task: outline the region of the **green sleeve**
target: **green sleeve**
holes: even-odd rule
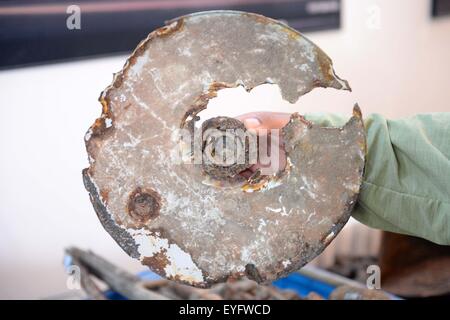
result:
[[[364,177],[359,198],[353,213],[354,218],[371,227],[393,232],[417,236],[444,245],[450,245],[450,113],[436,113],[432,114],[423,114],[399,120],[388,120],[377,114],[369,115],[365,120],[368,148]],[[349,117],[327,114],[310,114],[305,117],[314,123],[325,126],[342,126]]]

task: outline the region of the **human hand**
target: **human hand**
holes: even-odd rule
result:
[[[241,172],[241,175],[248,178],[259,169],[264,168],[266,174],[272,174],[284,169],[286,165],[286,156],[280,128],[281,130],[289,121],[291,114],[287,113],[273,112],[252,112],[235,117],[244,124],[247,129],[256,131],[259,139],[267,139],[269,152],[271,152],[272,148],[278,148],[278,163],[276,162],[270,157],[271,160],[269,164],[262,164],[258,156],[258,162],[245,171]],[[271,139],[268,139],[268,135],[271,135]]]

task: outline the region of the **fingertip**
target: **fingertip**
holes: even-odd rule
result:
[[[254,117],[250,117],[252,118],[246,118],[242,120],[244,124],[247,129],[251,129],[260,127],[262,123],[261,122],[258,118]]]

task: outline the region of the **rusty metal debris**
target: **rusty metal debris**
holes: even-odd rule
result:
[[[350,91],[348,83],[335,75],[330,58],[319,48],[301,34],[282,23],[259,15],[232,11],[213,11],[184,16],[151,33],[137,48],[100,98],[103,108],[102,115],[90,128],[85,137],[90,166],[83,171],[84,182],[96,212],[104,227],[127,253],[166,278],[199,287],[246,276],[259,282],[269,282],[298,269],[323,251],[347,221],[358,196],[365,160],[365,134],[360,110],[356,105],[352,117],[343,128],[321,128],[295,113],[282,131],[288,163],[285,169],[275,175],[262,175],[247,180],[230,172],[214,171],[219,175],[234,178],[228,184],[210,183],[211,174],[201,165],[173,162],[174,150],[178,150],[180,140],[175,133],[179,129],[194,131],[198,115],[220,89],[241,86],[248,90],[265,83],[279,84],[283,98],[294,103],[299,97],[317,87],[330,87]]]
[[[169,280],[156,280],[143,283],[147,289],[154,291],[171,299],[182,300],[268,300],[299,300],[301,299],[295,291],[289,290],[282,290],[270,285],[259,285],[254,281],[247,279],[241,279],[231,282],[216,284],[209,289],[201,289],[186,285],[182,285]]]
[[[168,299],[175,300],[325,300],[324,297],[313,291],[309,292],[306,297],[300,297],[296,291],[288,289],[280,289],[272,285],[259,285],[254,281],[244,278],[214,285],[208,289],[196,288],[191,286],[179,284],[173,281],[164,279],[150,280],[142,280],[112,264],[103,258],[90,251],[86,251],[76,248],[68,248],[65,253],[71,258],[72,263],[80,268],[81,274],[81,286],[90,299],[99,300],[106,300],[105,291],[99,289],[94,279],[102,281],[110,289],[129,299],[162,300]],[[398,298],[381,290],[374,290],[368,289],[359,283],[355,283],[343,284],[338,280],[329,282],[327,278],[336,276],[328,272],[325,276],[319,274],[320,281],[336,286],[327,299],[334,300],[389,300]],[[317,279],[315,272],[310,269],[308,274],[312,275],[311,279]]]
[[[166,300],[164,299],[179,300],[183,299],[192,300],[221,300],[225,299],[230,300],[298,300],[300,298],[296,292],[291,290],[281,290],[273,286],[258,285],[255,281],[244,279],[218,284],[209,289],[202,289],[180,284],[164,279],[148,281],[142,280],[110,263],[110,262],[92,252],[86,251],[76,248],[70,248],[66,250],[66,254],[72,259],[72,263],[79,267],[81,271],[81,284],[83,289],[89,298],[97,300],[105,300],[105,291],[101,291],[95,284],[94,279],[102,280],[109,288],[129,299],[150,300]]]
[[[300,297],[295,290],[287,289],[281,289],[271,285],[262,285],[246,278],[232,280],[225,283],[216,284],[208,289],[197,288],[165,279],[149,280],[142,280],[120,268],[94,253],[73,247],[66,250],[66,254],[71,260],[72,264],[80,268],[81,275],[81,286],[90,299],[103,300],[107,298],[105,289],[101,290],[97,284],[99,280],[110,289],[128,299],[149,300],[275,300],[325,300],[324,297],[313,291],[309,292],[306,297]],[[381,290],[371,290],[358,283],[348,284],[334,283],[333,280],[331,285],[337,285],[328,298],[334,300],[390,300],[396,298]],[[322,282],[327,283],[327,279],[322,278]],[[314,274],[310,279],[315,279]]]
[[[391,296],[380,290],[370,289],[362,287],[340,286],[334,290],[330,295],[329,299],[332,300],[392,300]]]

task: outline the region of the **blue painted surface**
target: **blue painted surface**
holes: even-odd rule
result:
[[[150,271],[143,271],[139,273],[138,272],[138,277],[142,279],[143,280],[149,281],[161,279],[161,277],[155,273],[154,273]]]
[[[108,290],[104,292],[105,297],[109,300],[128,300],[127,298],[118,293],[111,290]]]
[[[297,273],[291,273],[288,277],[280,279],[274,282],[273,281],[273,285],[281,289],[290,289],[296,291],[301,297],[305,297],[311,292],[315,292],[323,297],[328,299],[329,295],[335,288],[335,287],[325,283],[308,277]]]

